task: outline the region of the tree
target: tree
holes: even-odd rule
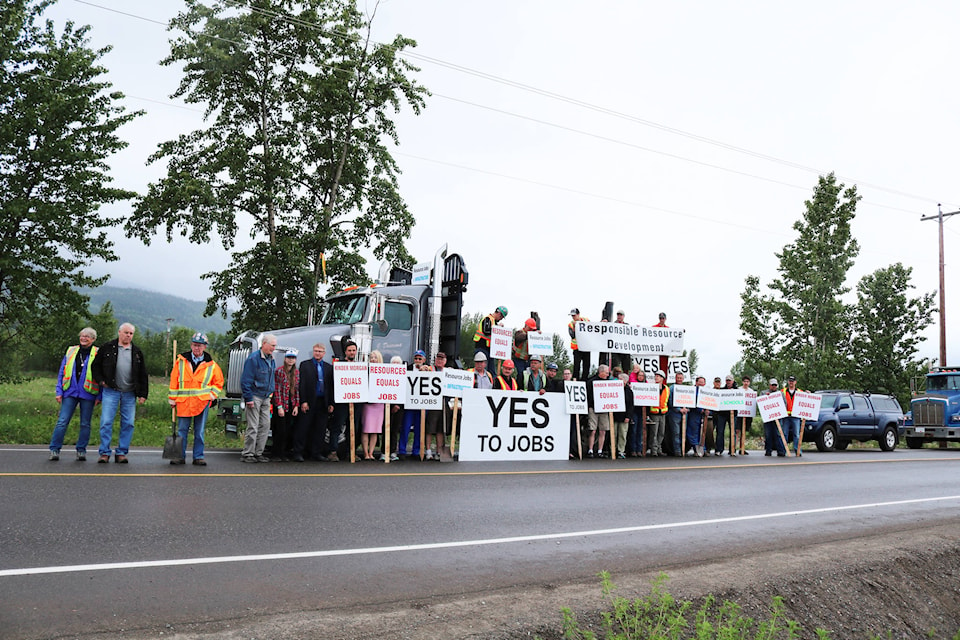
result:
[[[834,385],[846,375],[850,355],[849,332],[849,307],[842,302],[842,296],[850,290],[845,285],[847,273],[860,249],[850,230],[859,198],[855,186],[847,188],[831,173],[819,178],[811,199],[806,201],[804,216],[792,225],[799,237],[777,254],[779,278],[769,284],[770,294],[762,295],[759,290],[759,279],[749,275],[742,295],[741,328],[744,336],[741,340],[748,366],[761,371],[776,370],[779,374],[790,373],[796,375],[806,387]]]
[[[52,2],[45,0],[9,0],[0,11],[0,243],[0,352],[4,353],[0,368],[10,369],[18,364],[16,356],[32,342],[39,343],[47,332],[61,326],[72,326],[86,313],[88,298],[76,292],[79,287],[99,285],[105,279],[90,277],[84,270],[94,259],[117,260],[104,230],[117,223],[101,213],[101,206],[135,197],[133,192],[112,187],[106,160],[127,145],[117,135],[117,130],[141,112],[126,112],[119,104],[122,94],[108,91],[112,85],[101,78],[107,72],[98,62],[110,49],[92,50],[88,45],[88,27],[67,23],[60,32],[41,15]]]
[[[552,337],[553,354],[550,361],[554,362],[558,367],[558,371],[562,373],[566,368],[572,368],[572,359],[563,339],[560,334],[554,333]]]
[[[926,339],[918,333],[933,323],[934,291],[915,298],[908,297],[912,269],[897,263],[862,277],[857,286],[857,303],[853,311],[853,334],[852,351],[859,375],[859,387],[866,390],[900,394],[903,401],[908,402],[910,378],[915,376],[920,365],[915,359],[919,343]]]
[[[478,327],[485,314],[479,312],[472,314],[464,314],[461,319],[460,333],[458,339],[459,348],[464,368],[468,368],[473,367],[475,353],[477,350],[473,338]]]
[[[370,42],[370,27],[376,11],[364,18],[352,0],[219,0],[209,3],[186,0],[186,9],[169,24],[187,34],[172,41],[171,52],[162,64],[184,64],[185,74],[174,95],[194,104],[205,104],[208,126],[162,144],[148,162],[167,161],[167,174],[140,199],[125,232],[147,243],[160,226],[170,241],[175,231],[197,243],[209,243],[216,231],[225,249],[234,249],[239,230],[248,228],[255,244],[250,250],[235,252],[227,269],[202,275],[213,282],[205,313],[223,312],[234,297],[242,306],[233,319],[233,328],[277,328],[305,323],[326,277],[333,286],[346,286],[365,278],[361,249],[369,248],[379,260],[388,255],[401,267],[413,264],[404,246],[414,221],[399,193],[396,165],[384,141],[399,142],[391,116],[406,104],[419,114],[427,91],[406,76],[419,70],[397,56],[416,42],[398,35],[389,45]]]

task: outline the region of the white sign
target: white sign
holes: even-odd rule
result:
[[[756,406],[757,392],[750,390],[743,390],[744,392],[745,408],[739,410],[737,415],[740,417],[752,418],[756,416]]]
[[[580,350],[613,353],[671,355],[679,356],[683,354],[683,342],[684,330],[664,327],[649,327],[622,323],[574,321],[576,341]]]
[[[412,273],[412,285],[428,285],[430,282],[430,276],[432,268],[431,263],[421,263],[414,266]]]
[[[598,413],[619,412],[625,411],[625,406],[624,387],[622,382],[618,380],[593,380],[592,385],[594,410]]]
[[[697,397],[697,407],[713,411],[719,410],[720,402],[719,389],[708,389],[704,387],[700,387]]]
[[[528,353],[531,355],[536,354],[549,357],[553,355],[553,345],[552,334],[547,334],[528,332],[527,336],[528,344]]]
[[[671,389],[673,404],[676,407],[695,408],[697,405],[697,387],[693,385],[683,385],[675,384]]]
[[[442,371],[444,383],[444,388],[443,395],[450,397],[462,397],[464,390],[473,388],[474,380],[474,372],[446,367]]]
[[[793,410],[792,412],[793,416],[806,420],[818,420],[820,409],[822,399],[821,395],[807,392],[797,391],[794,397]]]
[[[355,403],[368,401],[369,395],[367,382],[368,378],[368,367],[366,362],[339,362],[334,362],[334,401],[338,403]]]
[[[786,407],[783,396],[780,391],[757,397],[757,404],[761,417],[764,422],[770,422],[787,417]]]
[[[493,325],[491,328],[491,358],[501,360],[512,359],[513,330],[507,328]]]
[[[667,369],[665,372],[667,376],[666,380],[669,384],[675,382],[675,373],[683,373],[685,381],[694,382],[690,370],[688,357],[672,357],[668,359]],[[660,368],[660,361],[658,356],[634,356],[634,360],[639,364],[647,379],[652,381],[654,375]]]
[[[635,382],[630,384],[634,394],[634,405],[638,407],[649,406],[647,407],[659,406],[660,400],[659,396],[660,392],[660,387],[655,383]]]
[[[411,371],[406,373],[406,388],[407,394],[404,406],[408,409],[417,409],[434,410],[442,408],[442,399],[444,387],[444,378],[442,372],[428,371]]]
[[[467,461],[567,460],[569,455],[570,421],[564,409],[564,401],[559,394],[550,393],[538,395],[517,391],[475,390],[464,395],[462,432],[460,442],[459,460]]]
[[[588,402],[585,382],[575,381],[564,381],[564,386],[566,402],[566,413],[571,415],[576,414],[588,414]]]
[[[745,407],[745,398],[743,390],[739,389],[719,389],[719,403],[718,410],[727,412],[732,411],[738,411]]]
[[[405,364],[369,363],[369,384],[370,394],[368,402],[383,404],[393,403],[398,404],[404,404],[407,372]]]

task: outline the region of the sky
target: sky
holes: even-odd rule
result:
[[[520,326],[530,311],[538,311],[545,331],[565,332],[572,306],[596,322],[607,300],[626,312],[626,322],[651,326],[664,311],[670,326],[686,329],[685,347],[699,352],[701,374],[723,376],[740,357],[740,298],[747,275],[757,275],[764,286],[778,276],[776,253],[797,237],[793,228],[820,175],[831,171],[862,195],[852,229],[862,249],[848,277],[852,289],[861,276],[899,261],[913,269],[914,295],[938,290],[937,222],[920,218],[960,209],[954,142],[960,138],[960,92],[955,25],[960,24],[960,2],[935,0],[910,4],[888,0],[788,3],[760,1],[706,2],[488,0],[482,4],[439,0],[386,0],[379,5],[373,25],[374,40],[387,43],[398,33],[418,41],[411,60],[422,69],[415,78],[432,92],[421,116],[407,109],[395,116],[401,144],[392,150],[401,168],[400,190],[417,222],[407,246],[418,262],[430,261],[442,245],[463,256],[470,276],[464,311],[490,313],[498,304],[508,306],[507,326]],[[131,145],[111,160],[116,185],[142,192],[165,172],[163,164],[144,164],[159,143],[203,126],[202,109],[170,98],[180,79],[179,69],[157,64],[170,50],[166,23],[184,7],[180,0],[61,0],[46,13],[50,19],[91,25],[91,45],[114,47],[102,61],[129,108],[147,112],[120,132]],[[92,268],[122,284],[203,300],[209,288],[199,274],[227,267],[230,255],[216,242],[199,251],[182,239],[168,244],[161,233],[149,247],[111,232],[120,261]],[[960,250],[959,215],[944,222],[947,319],[960,312],[960,272],[951,258]],[[939,350],[937,320],[927,331],[918,356],[936,358]],[[960,337],[948,324],[948,363],[960,356]],[[128,215],[129,202],[105,209],[110,215]]]

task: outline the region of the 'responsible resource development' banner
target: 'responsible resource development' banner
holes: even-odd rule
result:
[[[683,342],[684,330],[664,327],[649,327],[622,323],[600,322],[599,323],[579,321],[574,323],[577,344],[580,350],[614,353],[671,355],[679,356],[683,354]]]
[[[367,402],[369,398],[369,391],[367,382],[368,366],[366,362],[334,362],[334,401],[338,403],[348,403]]]
[[[565,394],[549,393],[538,395],[517,391],[473,390],[463,395],[463,428],[461,437],[459,460],[467,461],[567,460],[569,451],[570,420],[565,410]]]
[[[795,393],[792,415],[805,420],[815,420],[819,418],[819,413],[822,399],[822,395],[799,391]]]

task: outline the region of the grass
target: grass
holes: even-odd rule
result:
[[[48,444],[59,414],[60,407],[55,398],[55,377],[48,374],[37,374],[26,378],[21,384],[0,383],[0,444]],[[162,447],[165,437],[171,433],[171,409],[167,402],[168,380],[161,378],[151,378],[148,400],[142,406],[138,405],[132,447]],[[206,447],[240,450],[242,442],[236,438],[228,438],[225,433],[223,420],[212,414],[208,416],[205,438]],[[70,448],[75,444],[79,429],[79,413],[77,410],[68,428],[63,448]],[[100,418],[99,404],[93,411],[91,442],[97,442]],[[115,428],[114,439],[119,431]]]

